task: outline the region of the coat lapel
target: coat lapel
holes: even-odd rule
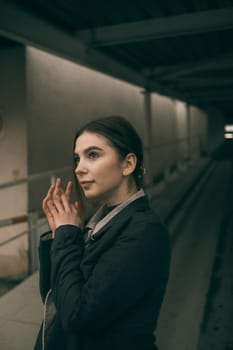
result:
[[[137,212],[144,210],[149,208],[148,201],[146,197],[142,197],[128,205],[127,207],[120,212],[110,221],[90,238],[86,243],[84,254],[80,267],[83,273],[85,280],[88,278],[99,258],[114,242],[114,241],[122,230],[126,227],[128,223],[131,219],[132,215],[136,215]]]

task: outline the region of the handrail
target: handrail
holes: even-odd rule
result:
[[[28,183],[40,179],[49,178],[47,177],[52,176],[56,173],[64,172],[72,169],[71,166],[69,167],[59,168],[45,172],[40,173],[32,175],[29,176],[18,180],[6,182],[7,183],[1,183],[0,185],[0,189],[2,189],[19,185],[24,183]]]
[[[18,180],[10,181],[5,183],[1,183],[0,185],[0,189],[2,189],[19,185],[24,183],[28,183],[32,181],[37,181],[35,180],[46,178],[50,176],[52,176],[56,173],[60,172],[64,172],[72,169],[71,166],[67,167],[59,168],[52,170],[32,175],[29,176]],[[180,142],[189,141],[193,139],[199,139],[199,135],[193,135],[192,137],[178,138],[174,140],[173,141],[160,143],[153,145],[152,149],[158,148],[165,147],[172,144],[179,144]],[[145,146],[144,149],[148,151],[148,147]]]
[[[7,226],[18,224],[25,222],[27,222],[29,218],[29,215],[19,215],[21,216],[16,216],[11,218],[3,219],[0,220],[0,228]],[[38,218],[42,218],[46,216],[45,215],[42,211],[38,211]]]
[[[40,173],[35,174],[21,179],[0,184],[0,189],[4,189],[22,184],[30,183],[30,182],[39,180],[40,179],[44,179],[50,177],[52,182],[54,181],[54,177],[56,173],[61,173],[72,170],[71,166],[69,167],[57,168],[52,170]],[[11,225],[26,222],[29,220],[29,215],[25,214],[27,215],[22,215],[10,218],[0,220],[0,228]],[[28,233],[34,228],[37,228],[33,226],[30,230],[25,231],[15,235],[12,237],[3,241],[4,242],[0,242],[0,246],[2,246]],[[38,218],[43,218],[44,214],[40,210],[38,213]]]
[[[70,170],[71,172],[72,168],[70,167],[62,167],[64,168],[59,168],[44,172],[28,176],[28,177],[17,180],[4,183],[0,183],[0,189],[2,189],[7,188],[34,181],[46,178],[50,176],[52,178],[51,183],[54,179],[53,178],[56,172],[57,173],[64,172]],[[194,135],[191,137],[178,138],[170,142],[165,142],[154,145],[153,145],[152,149],[158,148],[165,147],[172,144],[178,144],[185,141],[198,140],[200,136],[196,135]],[[16,224],[27,221],[28,217],[27,215],[18,216],[18,217],[3,219],[0,220],[0,227],[2,227],[7,226],[12,224]],[[145,145],[144,149],[145,151],[149,149]]]
[[[13,241],[27,234],[29,243],[28,251],[29,267],[29,274],[38,269],[37,254],[38,234],[40,234],[38,229],[45,224],[43,219],[43,223],[39,223],[37,219],[42,219],[43,215],[44,216],[42,212],[38,210],[37,212],[30,213],[23,215],[5,219],[0,220],[0,228],[6,226],[17,224],[24,222],[28,222],[30,227],[26,230],[17,234],[12,237],[6,239],[0,243],[0,247]],[[44,172],[31,175],[27,177],[21,179],[0,184],[0,190],[15,186],[22,184],[28,184],[28,183],[42,179],[50,178],[51,183],[54,183],[56,174],[63,173],[68,171],[72,172],[72,166],[67,167],[59,168]],[[200,138],[198,136],[194,136],[191,138],[183,138],[177,139],[172,142],[165,142],[157,145],[153,145],[152,149],[166,147],[170,144],[174,144],[178,145],[183,142],[188,142],[191,146],[193,139],[197,140]],[[144,147],[144,151],[148,151],[148,147]]]
[[[8,239],[4,240],[5,241],[0,242],[0,247],[24,235],[29,233],[31,231],[35,229],[37,229],[43,226],[44,225],[44,221],[43,223],[38,224],[31,227],[31,228],[17,234]]]

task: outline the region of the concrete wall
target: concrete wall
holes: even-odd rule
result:
[[[77,129],[89,120],[102,116],[112,114],[119,114],[127,117],[137,129],[144,143],[146,159],[148,162],[148,132],[152,134],[150,164],[145,164],[150,172],[148,177],[154,178],[161,173],[168,173],[174,165],[179,165],[191,158],[198,157],[200,153],[200,149],[211,150],[220,142],[219,132],[214,131],[219,122],[217,114],[213,119],[208,118],[205,112],[181,102],[155,93],[151,94],[151,128],[147,128],[145,114],[145,96],[140,88],[89,69],[30,47],[24,49],[20,47],[16,47],[0,52],[1,89],[0,100],[0,112],[3,116],[4,122],[4,129],[0,137],[0,149],[1,165],[0,182],[4,182],[50,170],[69,166],[70,170],[63,173],[56,173],[66,180],[71,179],[72,150],[73,138]],[[41,202],[50,183],[49,179],[31,183],[29,187],[29,206],[27,202],[27,189],[25,185],[1,191],[0,212],[0,217],[3,218],[26,214],[28,207],[29,211],[38,210],[41,206]],[[19,254],[27,249],[27,237],[3,248],[4,254]],[[26,229],[26,224],[19,227],[7,227],[3,229],[0,237],[12,235]],[[213,137],[209,135],[210,146],[207,145],[207,124],[209,120]]]
[[[154,175],[161,172],[165,168],[175,159],[176,155],[175,149],[172,145],[173,145],[176,139],[176,120],[174,104],[174,100],[170,99],[170,98],[153,93],[152,96],[152,157],[151,161],[152,173]]]
[[[208,121],[207,142],[207,149],[210,154],[216,151],[220,145],[224,142],[224,133],[225,117],[223,113],[217,110],[210,108],[208,110]]]
[[[186,103],[179,101],[175,101],[175,105],[176,127],[176,136],[177,142],[175,146],[176,152],[177,163],[179,163],[182,167],[182,162],[183,162],[190,158],[192,155],[189,150],[189,141],[190,137],[188,116],[187,105]]]
[[[153,138],[152,147],[152,170],[153,178],[155,178],[165,170],[166,174],[170,172],[171,168],[175,166],[179,168],[183,168],[185,162],[199,157],[200,153],[205,154],[207,150],[207,140],[208,118],[207,112],[196,107],[187,105],[186,103],[156,94],[152,94],[152,128]]]
[[[26,54],[27,60],[27,89],[29,117],[28,122],[29,155],[28,170],[30,174],[71,165],[72,155],[72,142],[75,131],[87,121],[104,115],[119,114],[127,117],[134,124],[147,147],[148,131],[146,127],[144,99],[141,89],[103,74],[40,51],[33,48],[27,48]],[[206,115],[195,108],[191,108],[189,123],[186,104],[154,93],[151,96],[152,126],[152,152],[151,163],[149,167],[152,177],[181,160],[193,156],[199,146],[198,136],[201,132],[205,143],[206,126]],[[29,196],[30,200],[30,210],[37,209],[50,182],[42,181],[35,186],[30,186]],[[189,135],[197,139],[190,148]],[[70,178],[71,174],[65,174],[65,178]],[[190,132],[189,127],[195,128]]]
[[[0,114],[3,120],[3,130],[0,136],[0,162],[1,166],[0,177],[0,183],[12,181],[27,176],[27,149],[26,126],[25,80],[25,49],[19,46],[0,50]],[[16,187],[0,190],[0,220],[20,215],[25,215],[27,211],[27,189],[25,185],[21,185]],[[24,253],[27,248],[27,241],[26,236],[15,242],[11,243],[6,246],[0,247],[0,255],[18,255]],[[0,242],[11,237],[17,233],[24,231],[27,227],[25,223],[19,225],[11,226],[0,229]],[[1,268],[3,266],[1,261]]]
[[[27,102],[28,174],[32,174],[71,165],[72,159],[72,144],[74,133],[81,125],[87,121],[103,115],[114,114],[125,115],[136,127],[146,146],[147,134],[144,106],[144,96],[139,88],[79,65],[32,48],[26,48],[26,70],[21,68],[21,84],[24,84],[26,74]],[[153,177],[170,166],[199,152],[200,143],[206,147],[207,118],[204,112],[191,106],[188,114],[186,104],[155,93],[151,95],[152,126],[152,153],[150,169]],[[38,182],[30,187],[30,210],[38,209],[45,192],[49,184],[49,180]],[[26,143],[21,147],[17,147],[24,156],[25,170],[26,168]],[[24,113],[24,126],[20,118],[21,132],[25,133],[26,127],[26,113]],[[17,167],[11,171],[18,177],[22,177],[23,173]],[[18,137],[17,142],[27,141],[24,133],[24,137]],[[65,174],[65,179],[71,178],[71,172]],[[21,95],[17,93],[17,98],[23,100],[21,88]],[[19,130],[18,124],[14,121],[14,127]],[[24,49],[20,49],[24,58]],[[17,90],[17,84],[13,87]],[[188,136],[192,138],[191,143]],[[18,64],[14,64],[15,69]],[[11,162],[11,157],[7,160]]]
[[[112,114],[118,114],[127,116],[129,120],[133,123],[139,132],[142,138],[145,138],[145,127],[143,119],[143,96],[140,92],[139,88],[65,60],[40,51],[32,48],[27,48],[27,77],[28,105],[30,117],[28,127],[29,153],[29,159],[28,168],[30,174],[70,165],[72,164],[72,147],[74,134],[79,127],[89,120],[102,116]],[[41,182],[41,190],[39,194],[32,185],[30,189],[30,209],[37,208],[49,183]]]
[[[208,153],[207,152],[207,145],[208,117],[208,111],[204,111],[199,109],[199,108],[191,106],[190,109],[190,132],[191,140],[190,144],[191,148],[191,151],[194,156],[195,157],[199,157],[201,153],[202,154]]]

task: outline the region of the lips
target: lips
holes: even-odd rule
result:
[[[81,181],[80,184],[82,186],[88,185],[94,183],[94,181]]]

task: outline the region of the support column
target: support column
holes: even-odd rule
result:
[[[29,232],[28,236],[29,242],[28,246],[29,252],[28,250],[29,256],[29,274],[31,274],[37,270],[39,265],[38,260],[38,244],[39,240],[38,227],[37,229],[38,223],[38,213],[36,212],[31,212],[33,213],[29,213],[28,218],[29,216]]]
[[[192,160],[193,155],[192,154],[192,141],[191,136],[192,138],[191,129],[191,115],[190,106],[187,102],[186,106],[187,114],[187,129],[188,145],[188,150],[187,154],[188,154],[189,161]]]
[[[146,130],[146,139],[144,140],[145,154],[145,165],[146,171],[145,180],[145,184],[148,185],[152,184],[153,175],[151,169],[152,171],[152,119],[151,98],[151,91],[147,90],[142,91],[142,92],[144,96],[144,111]]]

